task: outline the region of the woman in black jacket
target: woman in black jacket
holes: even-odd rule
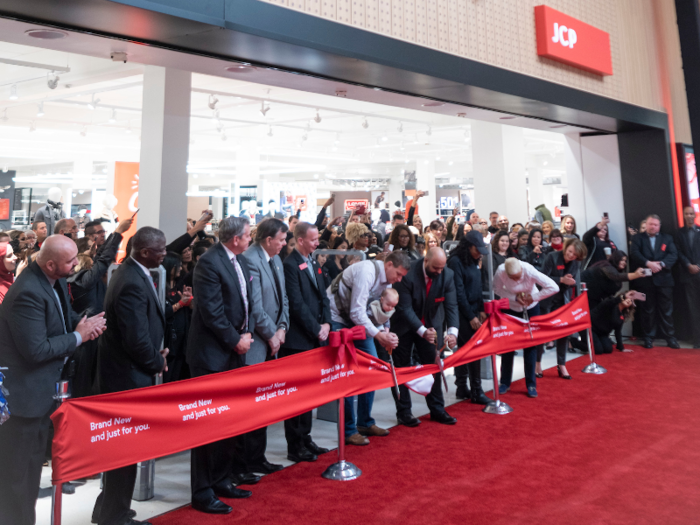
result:
[[[565,242],[562,252],[553,252],[547,256],[542,272],[553,280],[559,285],[560,291],[546,300],[546,311],[551,312],[563,306],[570,301],[571,287],[576,286],[576,278],[580,270],[581,261],[585,260],[587,253],[586,245],[577,239],[571,238]],[[558,372],[560,378],[571,379],[566,368],[566,354],[568,343],[568,336],[556,341]],[[541,366],[541,349],[538,353],[538,377],[542,377]]]
[[[164,383],[185,379],[188,375],[185,363],[186,348],[191,318],[191,311],[189,307],[192,297],[192,289],[187,286],[175,284],[181,279],[182,263],[180,256],[173,252],[167,252],[162,264],[166,274],[165,307],[166,326],[164,336],[164,347],[169,349],[167,359],[167,369],[164,373],[163,378]]]
[[[348,265],[344,256],[336,255],[329,257],[323,266],[325,272],[326,270],[331,281],[345,269]],[[331,249],[338,250],[347,250],[349,245],[344,236],[340,235],[335,238],[334,243]]]
[[[616,246],[609,238],[609,233],[608,228],[609,218],[603,217],[601,221],[595,225],[583,235],[583,242],[585,243],[589,253],[588,259],[584,268],[585,269],[598,262],[606,260],[608,256],[604,253],[606,248],[611,252],[617,249]]]
[[[458,340],[459,348],[467,343],[486,318],[483,305],[481,274],[479,263],[481,256],[488,253],[488,248],[483,242],[483,235],[479,232],[473,231],[466,235],[451,252],[447,265],[454,273],[454,280],[460,317]],[[456,397],[464,399],[470,398],[472,403],[485,405],[493,401],[485,395],[481,385],[481,366],[480,360],[455,367],[455,384],[457,388]],[[467,375],[469,379],[471,390],[467,389]]]
[[[597,306],[591,312],[592,335],[594,350],[596,355],[609,353],[613,352],[612,342],[609,335],[612,330],[618,333],[625,322],[633,319],[634,308],[633,298],[637,292],[629,290],[626,294],[622,294],[606,298]],[[618,341],[618,348],[624,352],[632,352],[632,350],[619,348],[619,338]]]
[[[581,281],[586,283],[588,291],[589,306],[592,310],[605,299],[614,295],[620,291],[623,282],[633,281],[644,276],[644,268],[638,268],[635,272],[627,273],[627,266],[628,258],[626,253],[621,250],[614,250],[611,255],[610,258],[593,264],[581,274]]]
[[[519,248],[518,254],[518,258],[523,261],[527,262],[537,269],[538,271],[542,271],[546,257],[550,250],[545,246],[543,244],[543,233],[541,229],[537,228],[533,228],[530,232],[528,236],[527,244]]]

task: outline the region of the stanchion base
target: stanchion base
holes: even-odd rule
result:
[[[502,415],[507,414],[513,412],[513,409],[507,404],[499,400],[485,406],[483,410],[484,413]]]
[[[586,366],[582,371],[584,373],[590,374],[601,375],[607,373],[607,370],[596,363],[594,362]]]
[[[347,481],[356,479],[363,473],[360,469],[351,463],[343,460],[331,465],[323,472],[322,477],[330,480]]]

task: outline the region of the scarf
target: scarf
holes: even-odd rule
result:
[[[552,243],[551,246],[555,251],[561,251],[563,248],[563,243]]]

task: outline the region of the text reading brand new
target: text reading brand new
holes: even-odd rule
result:
[[[613,75],[609,34],[590,25],[544,5],[535,6],[535,13],[538,55],[574,66],[601,75]]]

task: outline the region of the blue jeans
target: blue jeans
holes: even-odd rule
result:
[[[357,396],[358,400],[357,419],[355,418],[354,403],[354,396],[345,398],[345,436],[348,437],[357,433],[357,426],[365,427],[369,427],[375,424],[375,420],[371,417],[371,413],[374,397],[374,391]],[[374,339],[354,340],[355,347],[359,350],[363,351],[377,358],[377,351],[374,343]],[[352,328],[344,324],[336,322],[331,322],[331,327],[333,331],[338,331],[344,328]]]

